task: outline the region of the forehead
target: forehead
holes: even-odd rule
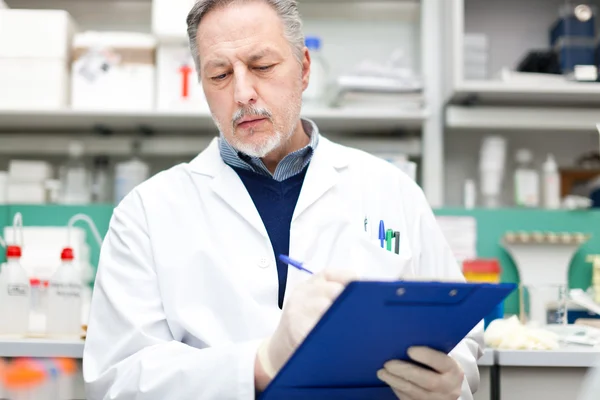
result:
[[[204,16],[199,26],[197,40],[200,58],[204,60],[214,57],[226,57],[234,54],[246,53],[259,50],[266,47],[282,51],[289,47],[284,35],[283,23],[275,11],[266,3],[262,1],[251,1],[247,2],[235,2],[227,6],[212,10]]]

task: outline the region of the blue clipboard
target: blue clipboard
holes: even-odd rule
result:
[[[387,361],[395,359],[408,360],[407,351],[411,346],[425,346],[448,353],[487,315],[516,288],[516,284],[492,284],[398,281],[394,282],[351,282],[336,300],[290,358],[262,395],[260,400],[299,399],[397,400],[392,390],[376,377],[376,373]]]

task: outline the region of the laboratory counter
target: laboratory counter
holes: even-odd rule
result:
[[[541,396],[545,400],[553,400],[576,399],[589,368],[600,364],[600,348],[572,345],[567,345],[557,350],[547,351],[512,350],[495,350],[487,349],[484,356],[479,361],[481,381],[479,390],[475,395],[475,400],[508,400],[531,399]],[[493,361],[490,366],[489,360],[491,356]]]

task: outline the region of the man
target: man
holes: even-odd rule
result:
[[[101,254],[84,357],[84,372],[89,399],[178,399],[252,399],[264,389],[348,282],[358,277],[352,271],[314,264],[314,277],[276,261],[279,254],[287,254],[304,261],[315,251],[310,247],[320,224],[345,222],[364,235],[365,223],[377,226],[380,219],[403,235],[400,254],[385,253],[395,267],[382,273],[400,277],[406,270],[418,275],[463,279],[419,186],[391,165],[363,152],[337,145],[320,136],[316,124],[300,118],[302,92],[309,83],[310,56],[303,42],[302,25],[295,0],[199,0],[187,17],[191,47],[213,118],[222,135],[193,161],[161,173],[134,190],[115,210]],[[481,331],[476,329],[449,355],[420,347],[409,350],[410,358],[422,365],[397,361],[387,362],[376,375],[403,400],[470,400],[479,380],[476,359],[480,355]]]

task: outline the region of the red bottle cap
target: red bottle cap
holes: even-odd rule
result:
[[[66,261],[70,261],[74,260],[73,249],[68,247],[67,247],[63,249],[61,255],[61,260]]]
[[[17,246],[8,246],[6,250],[6,257],[9,258],[20,258],[22,254],[21,249],[21,247]]]
[[[41,281],[38,279],[32,278],[34,279],[30,279],[30,285],[33,286],[39,286],[41,285]]]
[[[496,259],[477,259],[473,260],[467,260],[463,262],[463,273],[488,273],[501,274],[501,267],[499,261]]]

